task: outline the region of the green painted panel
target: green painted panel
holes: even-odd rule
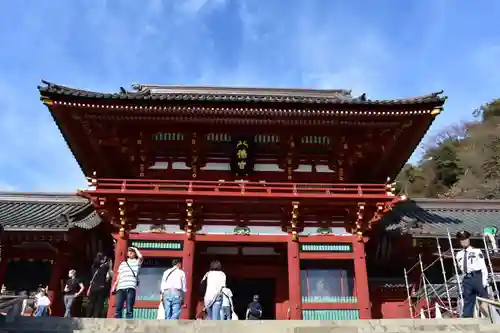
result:
[[[334,320],[359,320],[359,310],[346,310],[340,309],[338,310],[302,310],[303,320],[329,320],[327,321]]]
[[[280,137],[276,135],[256,135],[255,138],[255,142],[258,143],[264,144],[269,143],[279,143],[280,141]]]
[[[156,241],[158,240],[150,241],[135,240],[131,242],[131,245],[138,248],[138,249],[153,250],[170,250],[174,251],[177,250],[181,251],[183,249],[183,245],[182,241]]]
[[[300,244],[300,251],[303,252],[337,252],[348,253],[352,252],[352,244],[347,244],[343,243],[335,244],[329,243],[331,244],[323,243],[302,243],[304,244]]]
[[[332,303],[336,304],[345,303],[357,303],[358,301],[357,297],[351,296],[327,296],[323,297],[311,296],[303,296],[302,299],[302,303]]]
[[[133,311],[133,319],[136,320],[155,320],[157,319],[158,309],[150,308],[134,308]],[[124,319],[126,311],[124,310],[122,315]]]
[[[330,144],[330,138],[327,136],[304,136],[301,138],[301,142],[304,144],[317,144],[326,145]]]
[[[230,135],[226,133],[210,133],[206,135],[206,137],[207,141],[216,142],[231,142],[231,135]]]
[[[180,141],[184,140],[184,135],[181,133],[160,132],[159,132],[153,135],[153,140],[158,141]]]

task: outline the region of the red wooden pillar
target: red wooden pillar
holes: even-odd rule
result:
[[[120,265],[126,258],[128,247],[128,233],[126,233],[122,236],[117,235],[113,237],[116,239],[114,259],[113,276],[112,284],[114,283],[117,277],[118,269]],[[107,315],[108,318],[115,318],[115,312],[116,308],[115,303],[115,295],[109,295]]]
[[[193,274],[195,250],[195,240],[190,240],[186,237],[184,240],[183,247],[182,268],[185,272],[186,276],[186,283],[187,291],[184,299],[184,303],[181,315],[181,319],[187,320],[193,318],[192,312],[193,304],[192,300],[193,296],[192,288],[193,284]]]
[[[10,259],[9,254],[9,250],[7,246],[8,245],[3,245],[1,256],[0,265],[0,289],[1,289],[4,283],[5,277],[7,271],[7,267]]]
[[[288,266],[289,296],[290,318],[292,320],[298,320],[302,319],[301,303],[300,272],[299,241],[294,241],[290,238],[288,241],[288,254],[287,252],[288,260]]]
[[[63,291],[62,288],[61,281],[65,276],[65,269],[67,269],[67,257],[63,252],[59,252],[56,257],[53,263],[51,272],[51,276],[48,287],[48,291],[52,306],[51,307],[53,316],[62,316],[64,313]]]
[[[366,264],[366,258],[364,242],[361,241],[353,243],[354,261],[355,286],[357,294],[359,309],[360,319],[371,319],[371,306],[370,302],[368,280]]]
[[[1,289],[4,283],[5,276],[7,271],[7,267],[8,265],[9,259],[5,258],[2,258],[0,262],[0,289]]]

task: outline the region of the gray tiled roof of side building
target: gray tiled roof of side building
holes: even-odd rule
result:
[[[67,230],[74,227],[88,229],[95,227],[101,222],[100,216],[96,213],[91,204],[87,199],[71,194],[47,193],[26,193],[0,192],[0,226],[4,231],[15,230],[22,231],[35,230]]]
[[[408,233],[417,236],[447,236],[447,229],[453,237],[459,230],[467,230],[475,237],[481,237],[483,228],[485,227],[494,226],[500,229],[500,200],[431,199],[415,199],[400,203],[380,222],[380,226],[384,228],[386,231],[404,234]]]

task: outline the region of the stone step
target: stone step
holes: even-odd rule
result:
[[[483,329],[454,331],[452,330],[419,330],[403,331],[406,333],[420,333],[424,332],[427,333],[448,332],[471,333],[498,333],[500,329]],[[30,329],[30,330],[0,330],[0,333],[74,333],[100,333],[101,331],[92,330],[58,331],[43,331]],[[308,329],[304,332],[311,333],[354,333],[361,332],[354,328],[345,329],[341,327],[333,328],[323,327],[319,329]],[[205,328],[201,328],[197,331],[188,331],[193,333],[195,332],[212,333],[225,333],[234,332],[233,330],[218,326],[219,327]],[[162,332],[170,333],[187,332],[187,331],[180,331],[170,327],[169,329],[141,331],[130,330],[125,332],[143,333]],[[279,333],[291,333],[298,332],[293,328],[283,328],[282,330],[278,330]],[[245,333],[249,332],[253,333],[262,332],[264,331],[255,329],[253,330],[244,330]],[[384,333],[399,333],[402,331],[387,331]]]
[[[193,333],[197,332],[210,333],[255,333],[260,332],[287,333],[407,333],[425,332],[427,333],[438,332],[475,333],[500,333],[500,325],[490,324],[486,319],[415,319],[371,320],[341,321],[188,321],[130,320],[77,318],[71,319],[52,317],[41,318],[21,317],[15,321],[0,326],[0,333],[99,333],[126,332],[149,333],[154,332],[171,333]]]

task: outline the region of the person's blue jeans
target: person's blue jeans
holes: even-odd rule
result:
[[[221,295],[217,297],[213,303],[206,307],[207,315],[209,320],[221,320],[221,315],[222,299],[222,295]]]
[[[180,317],[183,298],[182,292],[174,289],[170,289],[164,292],[163,299],[163,304],[165,312],[165,320],[178,320]]]
[[[37,317],[48,316],[48,306],[38,306],[35,311],[34,316]]]
[[[230,320],[232,319],[232,315],[231,306],[222,306],[222,320]]]
[[[117,290],[116,295],[116,307],[115,318],[122,318],[122,315],[124,307],[124,302],[126,309],[125,319],[133,319],[133,308],[135,303],[136,295],[136,290],[133,288],[129,288],[127,289],[123,289]]]
[[[71,312],[74,299],[75,298],[74,295],[64,295],[64,299],[65,311],[64,317],[68,318],[71,317]]]

